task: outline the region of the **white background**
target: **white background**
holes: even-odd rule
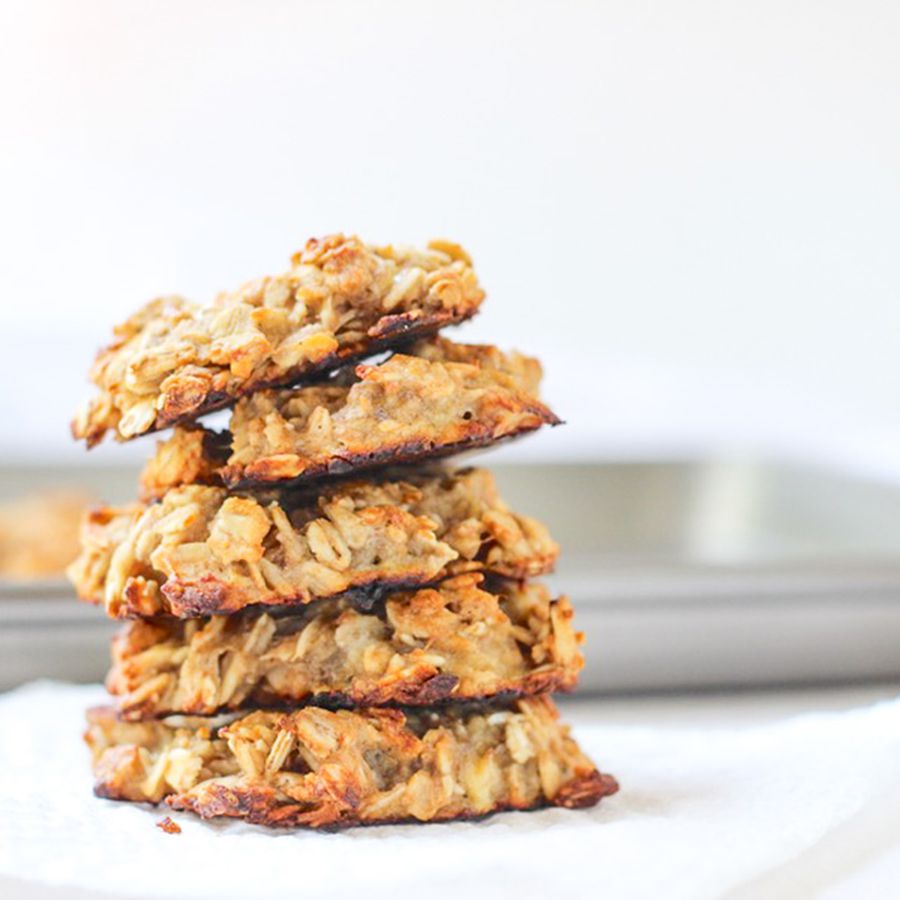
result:
[[[0,376],[3,386],[0,456],[84,459],[65,431],[71,409],[87,392],[86,365],[115,322],[156,293],[180,292],[197,299],[280,268],[309,235],[346,229],[374,241],[423,241],[438,234],[460,240],[472,253],[490,297],[482,315],[460,335],[540,354],[548,371],[546,394],[571,425],[516,447],[511,456],[549,458],[727,448],[834,459],[900,470],[900,260],[900,4],[889,2],[418,2],[161,2],[0,2]],[[99,462],[148,452],[140,443],[91,454]]]

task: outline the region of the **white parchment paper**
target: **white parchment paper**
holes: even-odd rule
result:
[[[122,895],[201,898],[374,897],[471,898],[475,896],[712,898],[751,882],[825,838],[870,801],[900,783],[900,700],[846,712],[806,715],[773,724],[737,729],[680,729],[673,727],[581,727],[576,736],[601,767],[620,778],[622,792],[589,811],[556,810],[499,815],[481,822],[424,826],[383,826],[329,834],[273,831],[233,822],[206,823],[185,814],[171,814],[184,831],[169,836],[154,826],[169,811],[93,798],[87,752],[81,741],[84,708],[104,701],[101,689],[37,682],[0,697],[0,874],[42,883],[109,891]]]

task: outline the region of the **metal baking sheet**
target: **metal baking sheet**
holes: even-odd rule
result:
[[[873,680],[900,677],[900,487],[803,465],[741,460],[600,463],[577,465],[495,465],[493,454],[484,460],[495,471],[508,504],[545,520],[564,549],[552,586],[574,598],[577,625],[587,634],[586,665],[581,684],[582,692],[648,691]],[[0,688],[41,675],[91,681],[103,677],[108,661],[107,642],[114,626],[97,610],[76,602],[64,582],[30,587],[6,583],[0,589]],[[0,467],[0,496],[51,485],[75,485],[117,502],[131,499],[135,469]]]
[[[505,498],[519,509],[540,511],[564,549],[553,584],[573,598],[578,625],[588,636],[581,690],[614,692],[724,688],[892,679],[900,674],[900,487],[806,465],[733,459],[558,466],[535,473],[524,467],[497,470]]]

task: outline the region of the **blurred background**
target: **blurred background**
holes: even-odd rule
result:
[[[5,0],[0,5],[0,278],[0,342],[2,487],[7,498],[46,484],[72,484],[110,500],[128,499],[133,470],[150,451],[150,439],[86,451],[68,438],[67,420],[87,391],[86,368],[114,325],[149,297],[175,291],[197,300],[282,267],[309,236],[343,229],[375,242],[423,242],[436,235],[460,240],[472,254],[489,299],[477,320],[457,335],[536,353],[546,365],[546,397],[568,424],[492,454],[511,503],[549,520],[567,551],[556,582],[574,594],[595,651],[584,686],[629,690],[896,677],[900,668],[900,368],[895,347],[900,323],[900,64],[900,7],[890,2],[501,2],[313,2]],[[18,581],[1,613],[6,659],[79,677],[102,675],[101,616],[64,598],[49,606],[47,585],[26,589]],[[71,617],[48,660],[45,627]]]

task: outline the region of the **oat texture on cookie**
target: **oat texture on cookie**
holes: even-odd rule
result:
[[[120,325],[89,371],[96,393],[71,423],[74,436],[92,446],[109,433],[123,441],[166,429],[141,474],[134,503],[92,506],[82,516],[79,554],[67,571],[79,597],[120,621],[106,683],[111,703],[89,711],[86,733],[98,797],[154,805],[205,818],[240,818],[260,826],[330,828],[385,822],[435,822],[550,806],[576,809],[593,805],[619,788],[584,755],[553,704],[552,693],[573,690],[585,660],[571,602],[545,587],[561,549],[523,497],[508,505],[489,470],[451,464],[452,456],[561,424],[540,395],[542,367],[535,358],[489,345],[455,343],[437,332],[474,316],[485,298],[468,254],[452,241],[432,241],[424,248],[369,244],[353,236],[333,235],[308,241],[286,270],[199,304],[172,296],[153,300]],[[224,429],[199,420],[222,407],[230,410]],[[175,834],[179,824],[156,813],[151,820]]]

